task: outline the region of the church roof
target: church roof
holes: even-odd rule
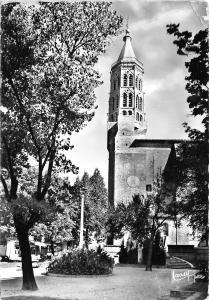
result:
[[[135,60],[136,58],[132,45],[131,41],[132,39],[130,35],[130,33],[128,29],[126,30],[126,34],[123,39],[124,43],[123,47],[118,58],[118,62],[122,60],[126,59],[130,60],[133,59]]]

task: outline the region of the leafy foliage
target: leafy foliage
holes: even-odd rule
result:
[[[83,192],[85,197],[84,204],[84,217],[85,239],[87,248],[92,236],[98,240],[104,237],[104,231],[106,219],[107,211],[107,191],[105,186],[103,177],[101,176],[100,171],[96,168],[92,176],[89,176],[86,171],[80,181],[78,177],[72,189],[72,193],[74,201],[77,201],[78,208],[78,212],[79,216],[75,219],[77,231],[79,229],[80,221],[80,217],[81,195]],[[76,232],[74,231],[74,232],[76,236]]]
[[[108,216],[105,225],[106,230],[107,234],[107,243],[109,243],[109,241],[111,245],[113,237],[118,238],[122,238],[125,232],[126,228],[127,227],[124,227],[126,223],[126,215],[127,209],[126,205],[122,202],[120,203],[118,203],[116,207],[109,207],[108,212]]]
[[[72,232],[75,226],[75,217],[77,217],[76,213],[78,208],[76,203],[74,203],[71,193],[71,187],[68,179],[63,179],[58,177],[53,177],[46,199],[46,205],[47,209],[44,217],[39,221],[41,222],[34,225],[30,232],[36,239],[40,239],[40,237],[44,237],[44,240],[50,242],[62,243],[64,241],[69,241],[73,239]]]
[[[174,35],[175,39],[173,43],[177,46],[177,54],[186,55],[192,58],[184,63],[188,71],[188,76],[184,79],[187,81],[186,88],[187,92],[190,94],[187,101],[192,111],[193,116],[202,116],[202,122],[204,126],[204,131],[192,128],[186,123],[183,124],[191,141],[182,143],[178,148],[178,196],[182,202],[183,215],[189,219],[194,231],[199,230],[205,235],[206,240],[208,240],[207,235],[208,230],[207,227],[208,220],[207,211],[208,200],[207,196],[208,190],[208,172],[207,168],[208,160],[208,78],[208,29],[201,30],[193,35],[190,31],[179,32],[179,24],[171,24],[167,26],[167,32]]]
[[[72,132],[78,132],[93,118],[95,107],[95,96],[94,89],[101,84],[100,75],[94,68],[99,56],[104,53],[110,42],[109,37],[117,35],[123,19],[111,9],[111,4],[106,2],[89,2],[45,2],[29,6],[18,3],[9,3],[2,6],[2,16],[1,20],[2,30],[2,105],[1,109],[2,131],[1,137],[2,151],[2,165],[9,173],[9,185],[2,175],[1,180],[6,198],[13,208],[13,218],[19,241],[27,236],[29,229],[42,218],[45,204],[45,198],[51,183],[52,174],[63,172],[77,172],[77,169],[66,155],[66,151],[71,150],[70,136]],[[18,187],[23,169],[27,170],[35,162],[37,166],[37,177],[29,200],[23,195],[18,195]],[[37,289],[33,276],[31,261],[28,257],[29,249],[21,249],[22,255],[25,251],[25,256],[22,260],[23,266],[23,289]],[[26,265],[30,272],[26,272]]]
[[[85,185],[85,200],[84,221],[86,236],[86,245],[87,247],[92,235],[97,239],[102,239],[107,207],[107,192],[105,187],[103,178],[97,168],[91,177],[89,177],[88,173],[84,173],[82,179],[77,178],[77,179],[72,187],[67,178],[63,179],[55,177],[52,180],[46,199],[47,210],[44,218],[31,229],[31,234],[37,238],[44,237],[46,241],[60,243],[64,241],[71,242],[71,245],[77,245],[79,240],[80,220],[81,199],[81,195],[84,191],[83,189]]]
[[[202,121],[206,128],[208,119],[208,60],[208,29],[201,30],[193,36],[191,32],[187,31],[179,32],[179,24],[171,24],[167,26],[167,31],[169,34],[173,34],[176,38],[173,43],[178,47],[177,54],[182,55],[192,55],[192,58],[184,63],[188,71],[189,75],[185,79],[187,82],[186,89],[190,95],[187,99],[189,106],[192,110],[192,114],[195,116],[200,115],[204,117]]]
[[[0,213],[1,216],[0,221],[0,238],[1,244],[6,244],[6,241],[9,239],[7,238],[11,238],[15,237],[15,230],[13,218],[12,214],[10,210],[9,204],[7,202],[4,197],[0,197],[1,204]]]
[[[178,212],[178,205],[175,200],[173,192],[169,190],[168,194],[165,192],[166,184],[161,177],[158,176],[155,181],[153,185],[153,191],[146,195],[140,194],[134,195],[132,201],[126,205],[123,203],[118,204],[115,210],[115,222],[113,222],[113,227],[114,233],[118,234],[122,234],[126,231],[130,231],[134,239],[138,241],[141,245],[152,233],[156,234],[156,233],[163,225],[166,221],[171,219],[175,219],[176,215]]]
[[[115,216],[114,220],[111,214],[111,229],[113,230],[113,234],[118,235],[124,234],[125,230],[131,232],[132,238],[142,245],[148,240],[149,247],[147,263],[147,269],[152,270],[152,254],[153,244],[155,240],[156,235],[168,220],[175,220],[179,210],[178,203],[176,202],[174,190],[170,188],[172,187],[167,188],[167,184],[165,180],[164,176],[158,176],[153,184],[153,191],[146,195],[138,194],[133,196],[133,200],[126,205],[122,203],[118,205],[115,209]]]
[[[73,131],[79,131],[93,116],[95,98],[94,89],[101,84],[99,73],[93,67],[98,59],[98,55],[104,52],[109,43],[108,36],[115,35],[119,29],[122,19],[111,11],[109,3],[75,2],[77,3],[46,3],[36,6],[27,6],[8,4],[3,7],[2,18],[2,42],[3,46],[2,65],[3,80],[2,85],[2,104],[6,109],[2,114],[2,136],[3,154],[6,159],[2,160],[9,171],[12,183],[11,192],[7,191],[7,196],[14,199],[18,183],[17,179],[23,165],[28,166],[28,155],[33,156],[38,162],[39,167],[36,197],[40,202],[45,196],[50,184],[52,169],[62,172],[76,171],[75,166],[66,158],[65,151],[71,150],[70,136]],[[43,178],[44,169],[47,175]]]
[[[205,235],[207,231],[208,219],[207,211],[208,207],[208,182],[207,184],[208,176],[207,170],[208,154],[208,148],[207,143],[203,141],[197,142],[186,142],[179,145],[178,150],[178,157],[177,155],[178,163],[178,181],[177,196],[181,201],[181,207],[182,215],[189,219],[190,224],[196,234],[197,229]],[[208,239],[204,235],[204,239]]]
[[[62,254],[62,256],[53,259],[53,261],[49,264],[48,271],[51,273],[63,274],[68,275],[96,275],[111,274],[113,268],[114,260],[110,257],[104,252],[97,252],[93,250],[81,249],[82,250],[76,249],[77,250],[72,250]]]

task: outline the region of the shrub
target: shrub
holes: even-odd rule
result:
[[[138,252],[137,248],[134,248],[128,249],[124,247],[124,242],[121,246],[121,249],[119,253],[119,261],[120,263],[137,264],[138,260]]]
[[[94,275],[111,274],[113,269],[114,261],[111,257],[108,256],[106,252],[101,252],[99,253],[93,250],[81,249],[82,250],[78,249],[74,250],[70,250],[64,253],[59,257],[54,258],[48,267],[48,272],[57,274],[74,275]]]
[[[206,264],[200,264],[199,267],[199,272],[196,273],[196,282],[208,282],[208,265]]]

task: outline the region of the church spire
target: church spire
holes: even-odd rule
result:
[[[137,59],[136,58],[132,45],[131,40],[132,40],[129,29],[127,27],[126,32],[126,33],[124,37],[123,38],[124,44],[120,54],[117,61],[127,60],[129,61],[133,59]]]
[[[119,140],[132,139],[136,136],[142,136],[146,134],[146,125],[144,107],[143,77],[144,72],[143,65],[136,57],[131,42],[131,36],[127,27],[125,35],[123,38],[124,44],[118,59],[111,67],[111,79],[109,104],[108,125],[109,130],[117,122],[117,135],[123,137]]]

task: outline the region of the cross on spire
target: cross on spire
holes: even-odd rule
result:
[[[126,25],[126,30],[129,30],[129,16],[127,16]]]
[[[129,35],[130,34],[129,27],[129,16],[127,16],[126,21],[126,35]]]

